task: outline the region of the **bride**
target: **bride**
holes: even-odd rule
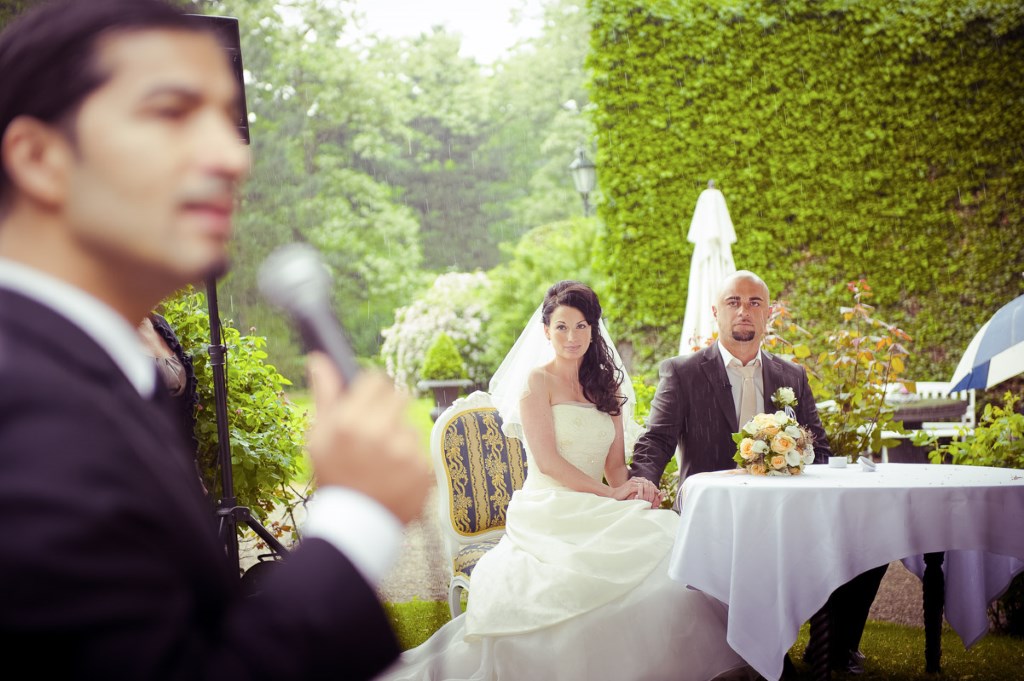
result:
[[[746,664],[726,643],[726,606],[667,578],[667,562],[679,516],[657,508],[662,498],[653,483],[628,478],[624,451],[636,440],[632,431],[633,391],[601,321],[601,307],[593,290],[579,282],[565,281],[555,284],[491,382],[492,399],[501,414],[505,433],[522,439],[527,449],[528,473],[523,489],[514,493],[508,508],[505,536],[474,568],[466,612],[450,621],[421,646],[405,652],[382,679],[453,679],[706,680],[731,670],[742,670]]]

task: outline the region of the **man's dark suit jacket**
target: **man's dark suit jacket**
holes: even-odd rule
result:
[[[740,431],[729,379],[717,342],[695,354],[667,359],[661,364],[659,385],[651,406],[647,431],[635,445],[630,473],[658,483],[678,444],[680,450],[680,485],[689,474],[736,468],[733,456],[737,450],[731,434]],[[798,422],[809,429],[814,438],[815,463],[824,463],[831,453],[803,367],[762,351],[763,363],[762,368],[765,404],[760,405],[762,412],[773,413],[778,409],[771,403],[771,395],[780,387],[792,387],[797,399],[796,416]]]
[[[217,535],[212,509],[202,493],[190,453],[165,405],[144,401],[112,361],[83,331],[52,311],[17,294],[0,289],[0,512],[5,531],[0,543],[0,653],[30,665],[41,678],[149,679],[370,678],[397,657],[398,646],[375,592],[344,555],[325,541],[309,538],[269,576],[259,597],[242,598],[236,566],[229,566]]]

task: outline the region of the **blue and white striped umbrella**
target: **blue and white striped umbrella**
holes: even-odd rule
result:
[[[980,329],[970,343],[951,380],[951,391],[970,389],[985,389],[1024,372],[1024,294],[999,309]]]

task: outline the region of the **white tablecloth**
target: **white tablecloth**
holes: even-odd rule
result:
[[[803,475],[794,477],[755,477],[736,470],[690,476],[684,483],[681,520],[669,570],[672,577],[729,604],[728,642],[761,675],[773,680],[780,677],[784,655],[796,640],[800,625],[821,608],[832,591],[866,570],[906,557],[912,570],[916,555],[947,550],[945,567],[948,620],[969,647],[986,632],[985,608],[1024,566],[1024,471],[982,467],[915,464],[880,464],[875,472],[863,472],[858,465],[836,470],[823,465],[809,466]]]

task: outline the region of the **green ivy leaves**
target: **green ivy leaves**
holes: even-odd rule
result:
[[[597,266],[611,274],[607,305],[644,369],[674,353],[683,314],[692,245],[682,237],[699,193],[711,178],[725,192],[739,240],[733,249],[737,267],[755,270],[765,278],[773,294],[786,297],[814,333],[824,334],[851,278],[868,277],[893,321],[919,339],[907,373],[920,379],[946,379],[978,326],[998,307],[1023,291],[1024,241],[1018,237],[1024,226],[1024,127],[1024,81],[1018,77],[1024,58],[1024,8],[1019,3],[934,0],[827,2],[590,0],[594,27],[590,60],[600,173],[605,202],[598,208],[608,231]]]

